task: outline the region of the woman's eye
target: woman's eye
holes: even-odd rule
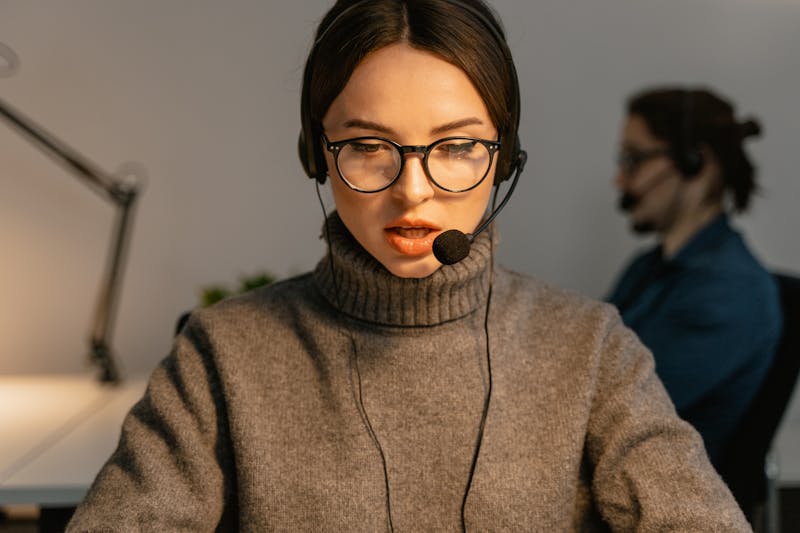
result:
[[[361,153],[373,153],[377,152],[383,148],[385,148],[385,145],[378,143],[361,143],[353,142],[355,143],[350,143],[350,147],[356,152]]]
[[[474,141],[461,141],[457,142],[446,143],[439,146],[438,149],[443,151],[450,155],[467,155],[471,153],[477,143]]]

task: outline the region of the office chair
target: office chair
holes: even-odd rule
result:
[[[760,388],[744,416],[731,437],[718,469],[756,532],[777,532],[779,519],[775,468],[770,466],[769,452],[775,435],[793,392],[800,368],[800,277],[776,273],[775,278],[778,283],[783,314],[783,330],[774,360]]]

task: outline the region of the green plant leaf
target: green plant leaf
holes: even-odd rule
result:
[[[203,289],[201,293],[201,304],[204,308],[210,306],[226,298],[231,295],[231,291],[224,287],[220,286],[210,286]]]
[[[240,277],[238,290],[233,290],[227,287],[220,285],[215,285],[204,287],[201,292],[201,307],[207,307],[216,303],[234,294],[241,294],[272,283],[277,279],[274,275],[265,271],[248,276]]]
[[[273,283],[276,279],[270,272],[262,272],[251,276],[240,278],[240,283],[239,292],[244,293],[257,288]]]

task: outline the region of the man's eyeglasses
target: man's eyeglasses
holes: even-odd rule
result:
[[[367,136],[332,142],[323,134],[322,138],[326,149],[333,154],[337,170],[344,183],[356,192],[373,193],[387,189],[396,181],[403,171],[406,154],[419,153],[423,155],[422,164],[427,177],[438,187],[449,192],[466,192],[478,186],[488,174],[495,154],[501,146],[500,142],[467,137],[449,137],[438,140],[427,146],[401,145],[385,138]]]
[[[631,175],[635,173],[641,165],[650,160],[660,157],[670,155],[670,150],[663,148],[646,151],[642,151],[631,149],[622,149],[618,154],[616,159],[617,165],[621,172],[627,175]]]

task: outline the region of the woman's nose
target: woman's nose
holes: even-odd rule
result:
[[[405,163],[401,174],[391,188],[393,196],[404,203],[413,205],[421,203],[433,197],[435,193],[434,185],[431,183],[424,170],[422,157],[416,154],[406,155]]]

